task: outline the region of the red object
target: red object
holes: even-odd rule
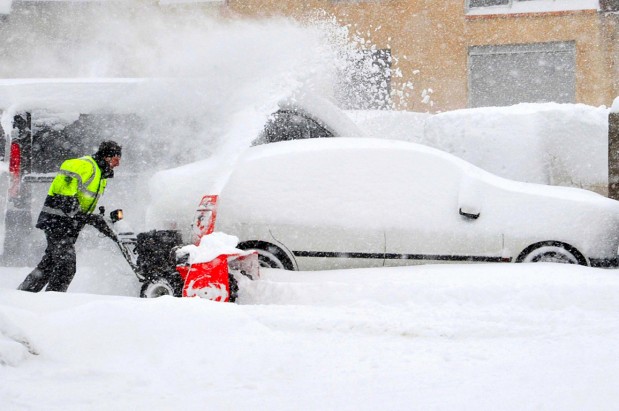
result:
[[[20,188],[21,157],[21,148],[17,142],[12,142],[10,147],[9,172],[11,177],[10,181],[9,196],[13,198],[18,196]]]
[[[217,213],[217,205],[218,195],[204,195],[201,200],[198,207],[195,212],[193,228],[193,241],[194,245],[199,245],[202,236],[210,234],[214,231],[214,229]]]
[[[259,264],[257,251],[249,251],[236,254],[223,254],[210,261],[188,265],[178,265],[176,268],[184,282],[182,297],[189,297],[197,296],[215,301],[230,301],[230,285],[229,276],[230,272],[240,275],[244,275],[252,279],[259,279]],[[217,215],[218,195],[204,195],[201,200],[195,212],[193,227],[193,244],[199,246],[202,237],[213,233]]]
[[[221,301],[225,302],[229,301],[230,291],[229,287],[227,255],[221,255],[216,258],[208,262],[201,263],[185,266],[177,266],[176,268],[184,282],[183,292],[182,297],[192,297],[196,296],[215,301]]]
[[[230,292],[229,273],[232,272],[239,275],[243,275],[255,280],[259,278],[259,263],[257,251],[251,251],[241,254],[223,254],[208,262],[198,263],[190,265],[177,265],[176,269],[179,273],[184,282],[182,297],[200,297],[215,301],[227,302],[230,301]]]

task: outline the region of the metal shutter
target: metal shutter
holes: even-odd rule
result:
[[[469,107],[496,106],[505,106],[525,102],[548,102],[571,103],[575,102],[575,42],[555,42],[547,43],[512,45],[473,46],[469,48]]]

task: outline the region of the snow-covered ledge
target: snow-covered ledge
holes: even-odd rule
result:
[[[608,197],[619,201],[619,95],[613,102],[608,118]]]
[[[512,14],[536,13],[570,11],[591,10],[599,10],[599,0],[541,0],[527,1],[511,0],[507,5],[467,8],[467,16],[483,15]]]
[[[211,3],[214,5],[224,5],[226,0],[159,0],[159,4],[163,6],[180,4],[201,3]],[[6,15],[10,14],[13,0],[0,0],[0,15]],[[115,0],[29,0],[32,1],[55,1],[62,2],[60,1],[69,2],[110,2]]]
[[[225,4],[225,0],[159,0],[159,4],[162,5],[184,4],[195,3],[212,3],[215,5],[221,5]]]
[[[0,15],[5,15],[10,14],[12,0],[0,0]]]

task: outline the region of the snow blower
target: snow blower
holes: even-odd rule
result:
[[[141,283],[140,297],[151,298],[167,295],[178,297],[191,297],[196,296],[216,301],[225,301],[234,302],[238,294],[238,284],[242,276],[254,280],[259,278],[259,269],[258,254],[251,250],[239,250],[230,245],[230,239],[237,239],[222,233],[209,233],[196,240],[196,244],[183,246],[180,232],[175,230],[153,230],[136,235],[124,219],[122,210],[118,208],[105,217],[105,208],[99,207],[100,212],[115,235],[113,239],[118,246],[123,256]],[[229,242],[222,248],[220,240],[223,235]]]

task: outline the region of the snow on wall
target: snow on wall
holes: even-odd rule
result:
[[[0,14],[8,14],[10,13],[12,0],[0,0]]]
[[[556,12],[564,11],[587,10],[599,10],[599,0],[539,0],[533,1],[519,0],[515,0],[506,5],[470,8],[467,12],[468,15],[512,14],[523,13]]]

